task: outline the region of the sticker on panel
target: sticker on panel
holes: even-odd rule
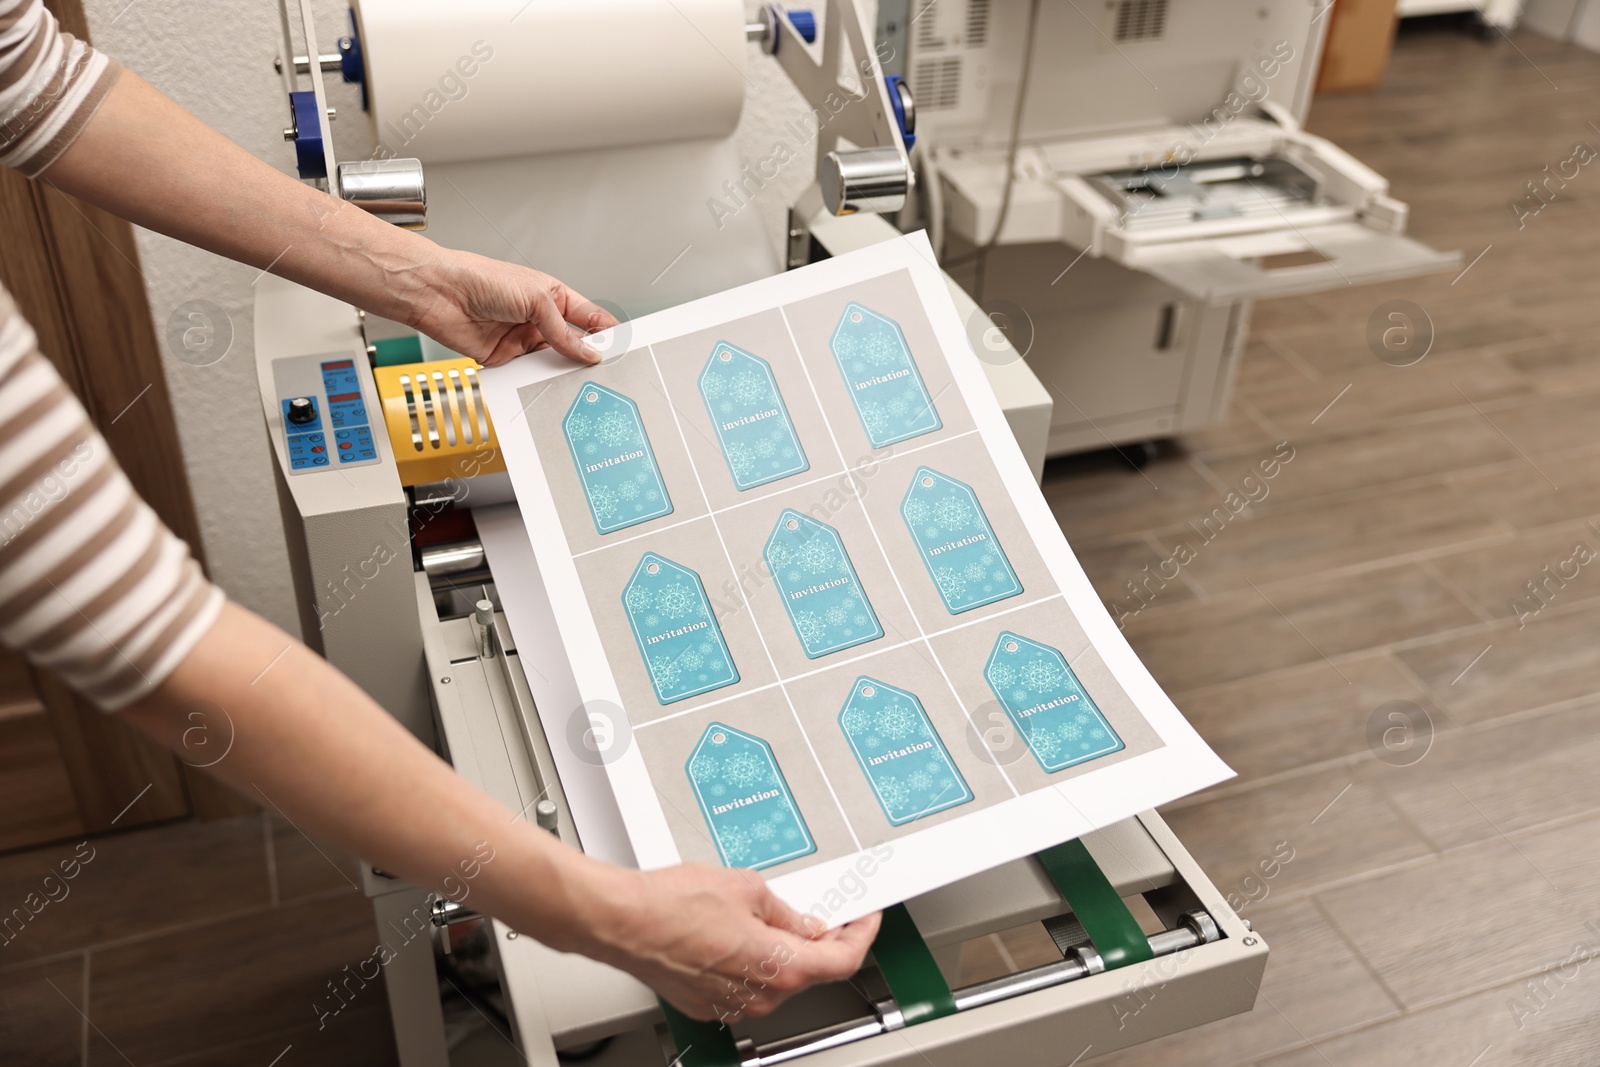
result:
[[[692,788],[724,865],[758,870],[813,853],[817,850],[769,745],[761,739],[714,721],[707,727],[686,765]]]
[[[743,491],[806,471],[810,467],[769,364],[759,357],[725,342],[718,342],[700,375],[699,388],[720,447],[737,490]]]
[[[951,759],[917,696],[909,692],[865,676],[857,678],[838,720],[859,765],[891,825],[898,826],[970,801],[974,795]]]
[[[845,309],[831,339],[831,349],[866,435],[874,448],[880,448],[940,429],[943,425],[898,323],[851,301]]]
[[[740,678],[697,572],[651,552],[645,552],[624,590],[623,605],[659,702],[665,705],[737,682]]]
[[[672,513],[673,507],[636,403],[620,393],[592,383],[582,386],[563,420],[563,429],[597,532],[607,534]]]
[[[1059,771],[1123,749],[1125,745],[1093,702],[1059,650],[1005,630],[999,636],[984,671],[986,681],[1039,764],[1047,772]]]

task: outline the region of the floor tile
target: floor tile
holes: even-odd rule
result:
[[[1593,427],[1600,422],[1600,389],[1550,396],[1529,398],[1510,406],[1494,406],[1485,411],[1486,419],[1503,438],[1523,455],[1531,457],[1530,467],[1540,478],[1548,478],[1548,472],[1542,472],[1537,463],[1538,457],[1545,453],[1565,451],[1594,443]]]
[[[1578,940],[1595,937],[1584,924],[1594,921],[1593,892],[1600,884],[1600,867],[1593,850],[1600,821],[1590,820],[1535,834],[1498,838],[1482,847],[1446,854],[1435,861],[1318,894],[1329,916],[1406,1007],[1415,1008],[1499,984],[1497,979],[1528,976],[1562,963]]]
[[[1165,810],[1165,820],[1223,894],[1254,895],[1262,901],[1312,891],[1332,882],[1354,878],[1403,862],[1432,856],[1434,850],[1400,815],[1363,767],[1337,766],[1211,798],[1201,797]],[[1293,856],[1262,889],[1250,890],[1262,881],[1258,865],[1285,849]]]
[[[1600,525],[1585,522],[1522,532],[1504,543],[1435,557],[1430,562],[1433,568],[1467,596],[1479,608],[1493,617],[1521,620],[1525,626],[1551,605],[1566,606],[1600,596]]]
[[[1446,587],[1416,564],[1404,564],[1352,574],[1289,579],[1261,587],[1261,591],[1320,652],[1330,657],[1480,624],[1478,616]]]
[[[137,1064],[158,1062],[323,1021],[327,1030],[345,1026],[361,1027],[360,1016],[386,1016],[387,1004],[381,978],[363,985],[354,969],[374,954],[379,938],[367,898],[352,893],[263,911],[95,952],[91,961],[90,1016],[112,1048],[92,1043],[90,1062],[96,1066],[123,1062],[116,1053]],[[345,1008],[331,1015],[338,1004],[326,983],[349,980]],[[432,951],[417,940],[402,951]]]
[[[1323,659],[1319,653],[1281,614],[1255,592],[1247,590],[1220,596],[1208,601],[1154,607],[1140,615],[1122,620],[1126,636],[1155,679],[1170,691],[1198,688]],[[1247,643],[1241,644],[1241,635],[1248,635]]]
[[[1555,972],[1541,980],[1539,1000],[1520,982],[1420,1012],[1410,1013],[1345,1036],[1321,1040],[1299,1051],[1265,1061],[1260,1067],[1411,1067],[1441,1065],[1465,1067],[1589,1067],[1594,1061],[1594,1034],[1600,1030],[1600,986],[1588,972],[1592,962],[1568,981]],[[1600,934],[1586,942],[1600,950]]]
[[[279,902],[286,904],[308,896],[337,891],[360,892],[361,877],[359,864],[336,848],[311,840],[284,820],[272,813],[267,813],[262,816],[268,821],[272,842],[275,875]]]
[[[1310,431],[1309,418],[1303,426],[1281,426],[1294,448],[1294,459],[1285,466],[1272,490],[1279,504],[1420,479],[1507,460],[1516,456],[1513,446],[1475,414],[1407,426],[1355,430],[1298,440],[1296,435]],[[1199,459],[1225,483],[1236,486],[1246,474],[1253,474],[1260,457],[1259,448],[1205,454]],[[1338,389],[1328,389],[1329,401]]]
[[[1469,473],[1453,477],[1450,483],[1456,491],[1479,502],[1486,514],[1511,527],[1532,528],[1568,520],[1600,518],[1600,453],[1591,447],[1563,455],[1539,457],[1539,469],[1549,478],[1539,477],[1522,458],[1487,471]]]
[[[82,1062],[85,1025],[81,1013],[83,1002],[85,959],[77,955],[66,958],[0,968],[0,1061],[31,1067],[78,1067]]]
[[[0,858],[0,899],[18,899],[34,889],[63,862],[83,861],[63,898],[44,907],[5,951],[16,961],[43,957],[264,906],[270,903],[265,850],[257,816],[207,822],[186,822],[93,838],[80,850],[76,842]]]
[[[1373,778],[1399,810],[1438,848],[1448,849],[1522,832],[1538,825],[1600,811],[1600,776],[1593,773],[1600,760],[1600,701],[1466,731],[1446,731],[1433,738],[1432,746],[1392,765],[1373,766]],[[1600,845],[1591,852],[1600,858]]]
[[[1443,484],[1413,489],[1385,489],[1353,498],[1322,501],[1281,508],[1274,506],[1277,498],[1269,495],[1258,512],[1221,525],[1214,513],[1209,520],[1201,513],[1185,527],[1159,531],[1156,536],[1163,548],[1175,552],[1180,544],[1188,545],[1194,556],[1183,572],[1206,593],[1218,593],[1338,568],[1346,568],[1462,546],[1505,540],[1508,536],[1474,499]],[[1284,467],[1273,484],[1290,484],[1297,473],[1292,463]]]
[[[1397,658],[1418,675],[1450,713],[1462,723],[1483,721],[1524,710],[1600,694],[1600,605],[1584,605],[1572,610],[1548,609],[1519,631],[1514,622],[1501,622],[1477,632],[1438,639],[1400,650]]]
[[[1217,753],[1238,773],[1242,782],[1302,767],[1369,751],[1368,726],[1380,707],[1394,700],[1407,700],[1422,708],[1440,729],[1448,722],[1423,691],[1385,654],[1373,654],[1340,661],[1337,668],[1319,659],[1303,666],[1193,693],[1174,693],[1174,702]]]
[[[1532,393],[1533,382],[1485,357],[1475,356],[1449,361],[1431,361],[1426,358],[1411,366],[1397,367],[1379,363],[1340,375],[1331,375],[1319,383],[1296,383],[1262,390],[1251,395],[1250,403],[1285,434],[1291,434],[1290,428],[1309,428],[1315,419],[1315,432],[1329,434],[1441,412],[1473,413],[1470,404]]]

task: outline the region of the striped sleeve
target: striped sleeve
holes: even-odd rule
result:
[[[40,0],[0,0],[0,163],[13,167],[32,178],[50,166],[81,132],[109,92],[122,68],[113,60],[60,30],[56,20]]]
[[[57,674],[106,710],[121,708],[159,685],[204,635],[222,611],[223,594],[205,578],[183,542],[170,532],[134,491],[82,407],[37,347],[34,333],[0,287],[0,640]]]

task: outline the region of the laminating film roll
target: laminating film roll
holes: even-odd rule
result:
[[[378,157],[415,156],[428,163],[526,156],[566,151],[727,136],[738,122],[744,95],[746,46],[742,0],[355,0],[353,7],[361,38]]]

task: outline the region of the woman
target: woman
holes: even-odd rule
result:
[[[0,515],[23,505],[29,520],[0,534],[0,638],[176,750],[189,726],[184,709],[202,700],[225,708],[235,727],[235,745],[212,772],[248,795],[267,797],[297,825],[419,885],[458,887],[470,875],[474,905],[557,949],[585,954],[628,971],[695,1018],[766,1014],[801,987],[854,974],[876,931],[877,916],[815,935],[750,872],[686,866],[650,872],[629,871],[582,856],[503,808],[454,773],[339,672],[280,630],[224,597],[132,488],[0,288]],[[546,346],[581,364],[599,359],[583,337],[616,322],[603,309],[541,272],[439,247],[281,174],[205,126],[143,80],[60,30],[40,0],[0,0],[0,161],[149,228],[286,277],[415,328],[488,366]],[[751,983],[750,973],[768,974],[773,960],[787,961],[771,981]]]

